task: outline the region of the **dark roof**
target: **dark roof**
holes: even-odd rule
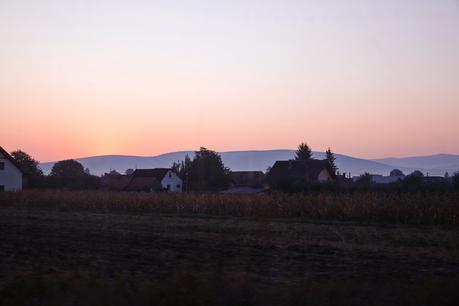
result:
[[[132,176],[126,175],[118,175],[108,174],[104,176],[103,176],[101,180],[102,189],[103,188],[112,191],[121,191],[125,189],[130,182],[132,178]]]
[[[232,171],[231,173],[231,177],[232,183],[234,186],[241,187],[258,187],[263,185],[265,180],[265,175],[263,172],[259,171]]]
[[[154,169],[137,169],[132,173],[133,177],[155,178],[159,181],[161,181],[167,173],[167,172],[171,170],[170,168],[156,168]]]
[[[270,181],[289,178],[305,178],[313,181],[317,180],[319,175],[322,170],[327,170],[332,178],[335,178],[335,174],[330,171],[326,160],[322,160],[310,159],[311,160],[301,161],[294,160],[284,161],[276,161],[267,176]]]
[[[12,156],[5,150],[0,146],[0,155],[2,155],[8,160],[22,173],[22,170],[20,166]]]
[[[149,191],[156,190],[160,189],[160,180],[159,180],[154,177],[132,177],[132,178],[124,189],[126,191]]]

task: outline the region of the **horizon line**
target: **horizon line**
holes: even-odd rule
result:
[[[179,150],[177,151],[170,151],[154,155],[142,155],[120,154],[105,154],[84,156],[80,157],[76,157],[54,160],[39,162],[41,164],[57,162],[63,160],[67,160],[71,159],[76,160],[88,158],[103,157],[128,157],[151,158],[155,158],[163,155],[177,153],[184,153],[195,152],[198,150]],[[429,157],[441,155],[448,155],[459,156],[459,153],[436,153],[419,155],[397,156],[393,156],[373,158],[369,158],[352,155],[342,153],[332,152],[335,154],[349,157],[362,159],[376,161],[384,159],[401,159],[406,158],[425,157]],[[241,149],[224,151],[211,150],[220,154],[225,153],[251,152],[257,152],[280,151],[296,151],[296,149],[287,149],[263,149],[245,150]],[[325,151],[318,151],[312,150],[312,153],[325,153]],[[203,147],[207,149],[209,148]]]

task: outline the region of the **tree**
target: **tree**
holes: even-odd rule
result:
[[[220,156],[217,152],[204,148],[200,148],[200,150],[196,152],[193,161],[186,157],[184,161],[178,167],[176,163],[172,168],[179,169],[179,176],[185,181],[185,190],[206,191],[213,191],[224,190],[229,186],[230,180],[230,170],[225,167]]]
[[[372,177],[368,172],[366,172],[358,178],[355,182],[355,186],[360,189],[367,189],[373,186],[374,185]]]
[[[24,176],[24,187],[35,188],[42,187],[44,184],[44,176],[42,171],[39,167],[39,162],[33,158],[25,152],[20,150],[12,151],[11,155],[19,166]]]
[[[174,172],[182,179],[183,183],[183,190],[186,191],[190,190],[189,185],[189,175],[191,167],[192,162],[188,154],[185,157],[184,161],[180,161],[174,162],[172,166],[171,167],[173,172]]]
[[[417,191],[422,189],[423,179],[424,176],[422,172],[418,170],[417,170],[406,176],[405,177],[402,182],[402,186],[404,190],[409,191]]]
[[[68,159],[70,160],[65,160],[57,162],[53,165],[50,175],[50,176],[54,177],[69,178],[81,177],[85,174],[83,165],[77,161],[72,159]]]
[[[392,177],[396,176],[394,177],[403,177],[405,176],[403,172],[401,170],[397,169],[394,169],[390,172],[390,176]]]
[[[112,175],[122,175],[115,169],[111,170],[110,170],[109,174]]]
[[[457,172],[455,172],[452,178],[452,183],[455,189],[458,190],[459,190],[459,171]]]
[[[53,167],[49,176],[49,182],[51,187],[63,188],[70,189],[93,189],[98,188],[100,179],[99,177],[85,173],[85,170],[82,164],[77,161],[71,159],[69,160],[65,160],[55,163]]]
[[[134,172],[135,171],[131,168],[130,168],[126,170],[125,173],[127,175],[132,175]]]
[[[338,168],[335,163],[336,158],[335,157],[330,148],[328,148],[326,152],[326,158],[328,166],[330,170],[333,174],[336,174],[336,172],[338,169]]]
[[[421,178],[425,176],[424,175],[421,171],[417,170],[416,170],[409,175],[410,176],[417,177]]]
[[[312,152],[309,146],[305,143],[301,143],[298,147],[298,148],[295,154],[295,160],[308,160],[312,158]]]

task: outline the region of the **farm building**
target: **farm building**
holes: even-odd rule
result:
[[[182,192],[182,181],[171,169],[165,168],[157,168],[155,169],[138,169],[133,172],[132,175],[124,175],[108,174],[102,177],[101,188],[112,191],[155,191]]]
[[[0,147],[0,191],[18,191],[22,190],[23,178],[22,172],[19,166],[11,155],[7,151]]]
[[[276,181],[292,179],[300,179],[309,181],[315,183],[322,183],[332,181],[334,181],[336,177],[329,168],[326,160],[321,160],[312,159],[308,160],[298,160],[280,161],[276,161],[267,175],[267,179],[270,184],[275,183]]]

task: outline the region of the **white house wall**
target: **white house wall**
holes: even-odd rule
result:
[[[0,162],[4,162],[4,169],[0,171],[0,186],[4,186],[4,191],[18,191],[22,190],[22,174],[20,170],[16,168],[17,167],[2,155],[0,155]]]
[[[176,175],[173,171],[168,171],[161,182],[162,187],[169,190],[169,192],[181,192],[183,187],[183,183],[181,178]]]

